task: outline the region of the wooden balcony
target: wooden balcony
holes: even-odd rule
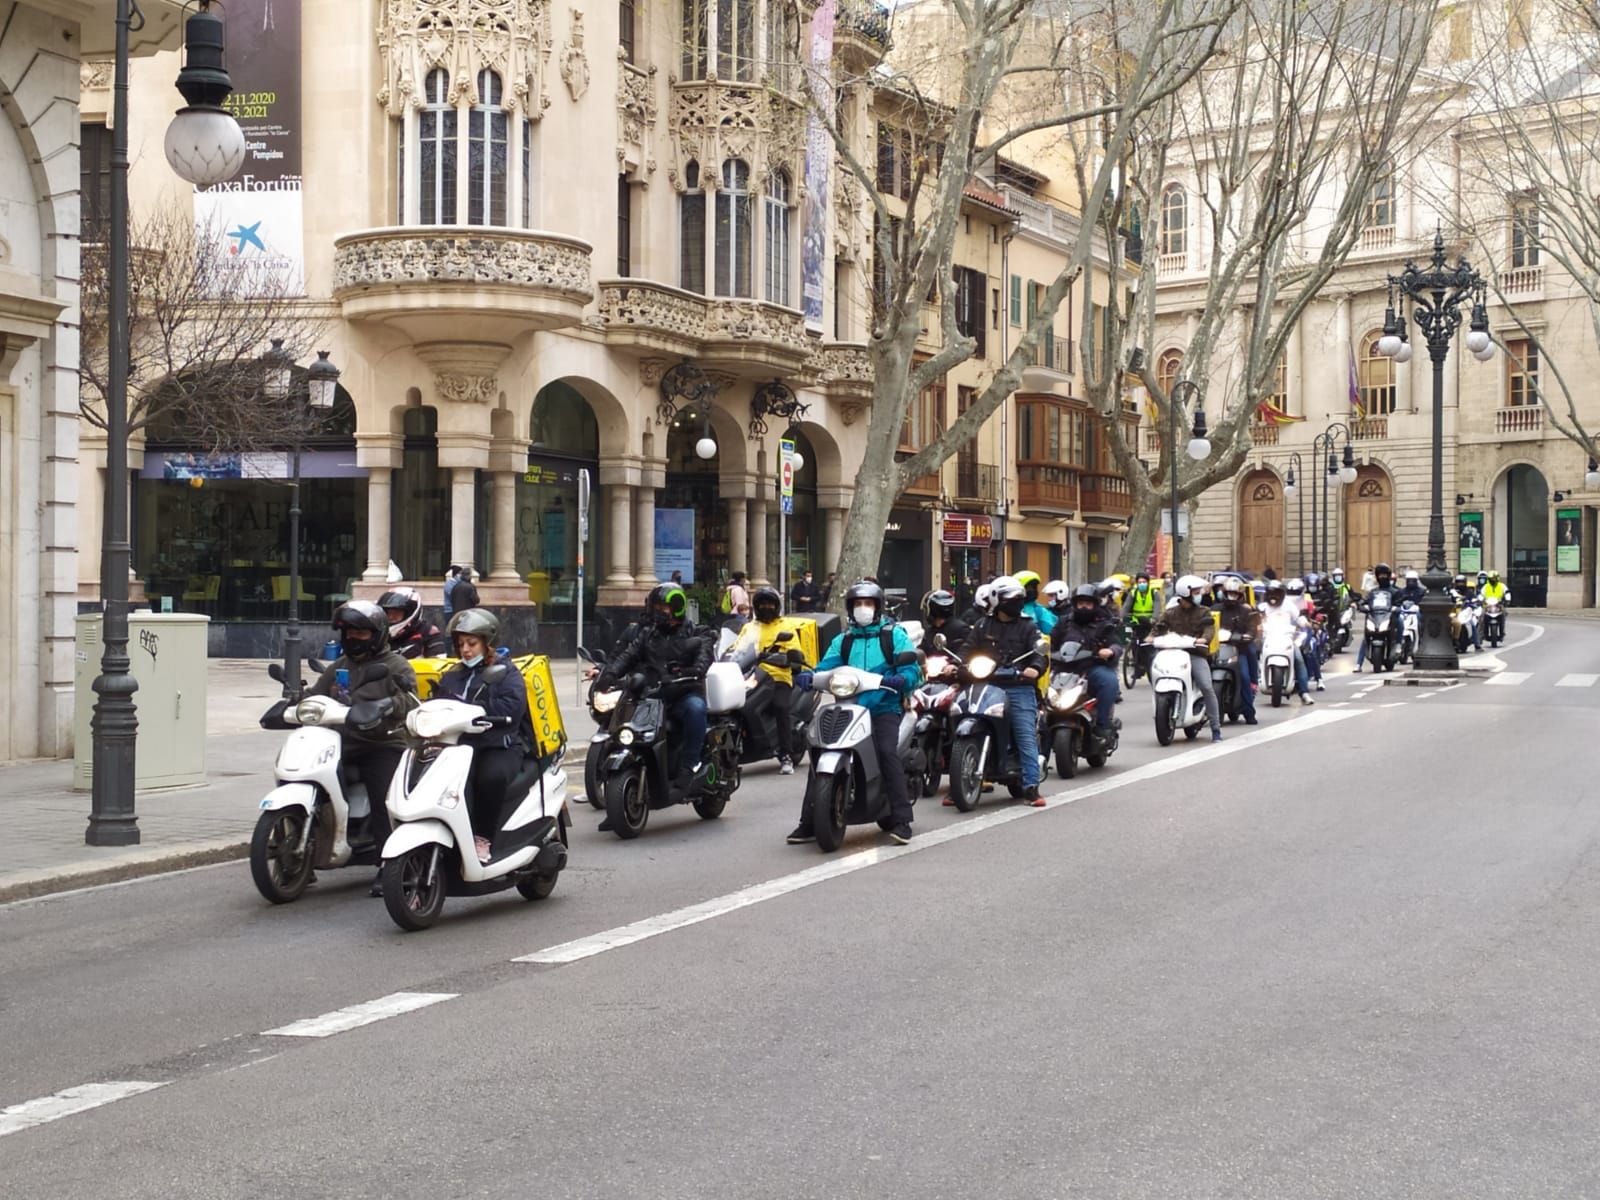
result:
[[[1543,407],[1539,405],[1529,405],[1500,408],[1496,413],[1495,430],[1497,434],[1540,434],[1543,429]]]
[[[1027,462],[1018,464],[1018,504],[1024,515],[1063,516],[1074,516],[1080,507],[1079,474],[1075,469],[1055,463]]]
[[[1125,520],[1131,515],[1133,506],[1130,483],[1119,474],[1101,473],[1085,473],[1082,478],[1080,490],[1082,512],[1085,518],[1100,518],[1118,521]]]

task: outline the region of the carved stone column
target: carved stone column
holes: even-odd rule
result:
[[[369,470],[367,488],[367,561],[362,578],[364,582],[381,583],[387,580],[388,565],[391,558],[392,471],[387,468],[373,468]]]
[[[451,472],[451,562],[457,565],[474,564],[474,538],[476,511],[476,470],[470,467],[452,467]]]
[[[767,499],[758,496],[749,501],[749,513],[747,570],[751,578],[752,586],[769,583],[767,521]]]
[[[610,513],[607,540],[610,561],[606,583],[608,587],[626,588],[634,584],[631,562],[632,539],[631,530],[632,489],[629,485],[613,483],[607,486]]]
[[[825,512],[824,562],[816,573],[819,581],[826,578],[827,573],[835,571],[841,554],[845,512],[838,508],[828,508]]]
[[[652,484],[640,485],[637,493],[634,522],[634,551],[633,562],[635,583],[642,587],[653,587],[658,581],[654,560],[654,545],[656,490]]]
[[[520,582],[516,557],[516,488],[518,474],[507,471],[498,471],[494,474],[493,521],[491,544],[491,568],[489,578],[491,582],[514,584]]]
[[[730,498],[725,501],[728,512],[728,550],[730,575],[732,571],[744,570],[750,574],[750,569],[745,562],[740,561],[747,551],[747,502],[741,498]]]

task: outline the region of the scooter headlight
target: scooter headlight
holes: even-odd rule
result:
[[[633,744],[635,740],[635,734],[632,729],[624,728],[617,735],[619,743],[624,746],[629,746]]]
[[[437,739],[443,735],[447,721],[442,713],[429,711],[423,707],[413,710],[407,717],[406,723],[409,731],[416,737],[425,741]]]
[[[860,689],[860,679],[857,673],[851,670],[840,669],[835,671],[829,678],[828,690],[834,697],[843,699],[855,695]]]
[[[996,668],[996,663],[994,659],[982,656],[976,656],[969,661],[967,665],[969,675],[975,680],[986,680],[993,674]]]
[[[1076,697],[1076,688],[1059,688],[1051,690],[1049,698],[1051,705],[1056,711],[1064,711],[1070,708]]]
[[[614,710],[621,697],[621,690],[608,691],[596,693],[592,698],[591,703],[595,713],[607,713]]]
[[[313,697],[301,701],[296,705],[295,714],[296,721],[303,726],[313,726],[320,725],[326,714],[326,709],[321,697]]]

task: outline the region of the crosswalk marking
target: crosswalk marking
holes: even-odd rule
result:
[[[1575,673],[1564,675],[1554,686],[1561,687],[1585,688],[1594,686],[1600,679],[1600,674]]]
[[[1506,671],[1491,676],[1484,682],[1488,685],[1509,686],[1516,686],[1525,682],[1531,677],[1531,673],[1523,673]]]

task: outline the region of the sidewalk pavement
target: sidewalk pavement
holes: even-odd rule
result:
[[[50,760],[0,766],[0,814],[7,835],[0,843],[0,903],[247,856],[259,800],[272,786],[272,766],[285,734],[260,730],[258,718],[281,695],[279,686],[266,675],[266,660],[212,660],[208,678],[206,759],[209,777],[203,786],[138,792],[135,800],[141,843],[127,847],[95,847],[84,844],[91,795],[72,789],[73,762]],[[579,698],[576,664],[552,663],[563,718],[572,742],[570,753],[582,754],[595,727]],[[142,744],[139,753],[160,753],[160,748]]]

